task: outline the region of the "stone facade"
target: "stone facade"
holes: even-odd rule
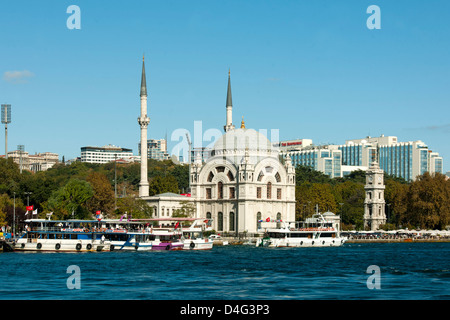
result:
[[[385,187],[384,182],[384,171],[380,169],[377,162],[373,162],[372,164],[366,172],[366,180],[365,191],[366,195],[364,203],[364,226],[369,229],[373,231],[380,229],[380,225],[384,224],[386,223],[385,206],[384,191]]]

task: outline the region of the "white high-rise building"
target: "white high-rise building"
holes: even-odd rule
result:
[[[111,162],[117,160],[121,159],[128,160],[132,160],[134,157],[131,149],[118,147],[113,145],[106,145],[102,147],[91,146],[81,147],[81,162],[94,163],[98,163],[98,164]]]

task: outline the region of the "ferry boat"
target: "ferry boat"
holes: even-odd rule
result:
[[[30,251],[53,252],[84,252],[103,251],[110,246],[106,241],[102,240],[102,233],[99,229],[97,220],[56,220],[34,219],[25,220],[25,230],[22,235],[18,238],[13,247],[15,251]]]
[[[340,235],[338,219],[326,219],[326,217],[330,217],[330,214],[336,216],[332,213],[328,213],[322,214],[318,213],[302,222],[290,222],[276,221],[281,225],[277,228],[270,228],[265,230],[263,238],[257,241],[256,246],[263,247],[321,247],[340,246],[346,242],[347,238]]]

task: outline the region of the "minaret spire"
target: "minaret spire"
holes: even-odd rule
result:
[[[147,141],[147,131],[150,119],[147,115],[147,93],[146,82],[145,69],[144,58],[143,56],[142,67],[141,83],[140,96],[140,117],[138,118],[138,122],[140,126],[141,134],[140,146],[141,166],[141,179],[139,185],[139,197],[145,197],[149,196],[148,169],[147,160],[148,156]]]
[[[235,128],[232,123],[232,102],[231,85],[230,74],[230,70],[229,68],[228,77],[228,85],[226,103],[226,124],[224,127],[225,132],[227,132],[234,129]]]
[[[145,62],[144,64],[145,57],[143,56],[142,68],[141,85],[140,95],[143,96],[147,96],[146,80],[145,71]]]

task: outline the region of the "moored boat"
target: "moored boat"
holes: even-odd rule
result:
[[[188,218],[182,221],[193,222],[190,226],[186,227],[182,227],[184,247],[185,250],[209,250],[213,248],[213,241],[207,237],[203,234],[208,231],[212,231],[211,224],[212,220],[208,219],[196,219],[194,218],[190,219]]]
[[[29,219],[24,221],[26,222],[25,230],[13,245],[14,251],[27,251],[50,252],[87,252],[104,251],[110,245],[102,239],[102,233],[98,230],[98,220],[55,220],[33,219]]]
[[[266,229],[262,238],[257,241],[256,246],[263,247],[321,247],[340,246],[346,242],[347,238],[340,235],[339,224],[336,220],[325,220],[324,215],[317,213],[311,218],[306,219],[305,222],[289,222],[277,221],[281,225],[277,228],[272,228]]]

